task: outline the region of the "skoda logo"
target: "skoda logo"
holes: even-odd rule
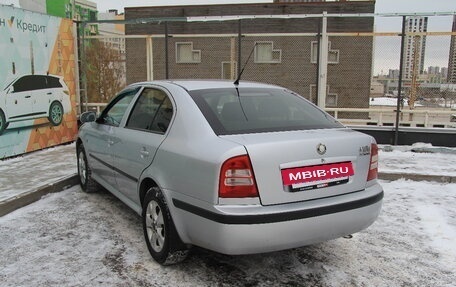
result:
[[[326,147],[325,145],[320,143],[320,144],[317,145],[317,150],[318,154],[322,155],[326,153]]]

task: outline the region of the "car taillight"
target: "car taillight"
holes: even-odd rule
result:
[[[371,144],[371,153],[369,170],[367,178],[367,181],[369,181],[377,178],[378,176],[378,148],[377,144]]]
[[[254,176],[252,167],[248,155],[244,155],[231,158],[224,162],[221,168],[219,187],[219,196],[222,198],[237,198],[254,197],[258,197],[258,193]]]

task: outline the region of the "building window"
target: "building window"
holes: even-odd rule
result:
[[[329,50],[328,53],[328,63],[331,64],[338,64],[339,62],[339,50]]]
[[[200,63],[201,61],[201,50],[194,50],[193,47],[193,43],[191,42],[177,42],[176,45],[176,63]]]
[[[329,40],[328,45],[328,64],[338,64],[339,62],[339,50],[332,50],[331,47],[331,43]],[[318,42],[316,41],[312,41],[311,44],[311,63],[317,64],[318,50]]]
[[[237,74],[237,62],[233,62],[228,61],[226,62],[222,62],[222,73],[221,77],[222,79],[233,80],[236,78]],[[234,64],[232,66],[231,62],[232,63]]]
[[[273,42],[271,41],[262,41],[258,42],[255,42],[255,53],[254,55],[255,63],[281,63],[281,55],[282,51],[279,49],[273,49]]]
[[[329,93],[331,94],[327,94],[326,101],[326,107],[337,107],[338,97],[338,95],[333,93]]]

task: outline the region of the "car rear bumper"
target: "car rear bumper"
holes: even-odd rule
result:
[[[316,243],[336,238],[362,230],[372,224],[379,215],[382,203],[383,193],[381,186],[377,184],[362,191],[356,192],[335,197],[296,203],[271,206],[216,206],[214,211],[203,209],[176,199],[173,199],[175,223],[184,242],[203,247],[218,252],[231,255],[260,253],[288,249]]]

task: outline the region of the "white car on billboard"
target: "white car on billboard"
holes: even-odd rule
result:
[[[15,122],[40,118],[47,118],[52,125],[56,126],[60,125],[63,119],[63,115],[72,111],[69,90],[62,77],[54,75],[23,75],[10,82],[0,93],[0,136],[11,122]]]

